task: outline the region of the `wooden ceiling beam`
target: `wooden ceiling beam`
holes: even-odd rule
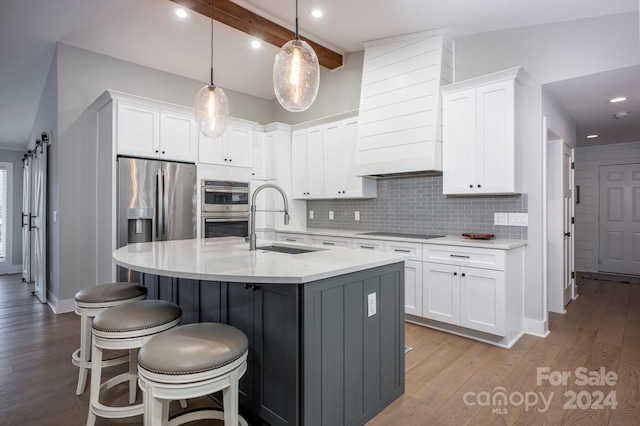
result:
[[[280,48],[286,43],[295,38],[295,33],[256,14],[228,0],[170,0],[184,7],[211,18],[211,5],[210,1],[214,1],[213,19],[221,23],[236,29],[259,39]],[[301,36],[300,38],[307,42],[313,49],[318,57],[320,65],[328,69],[334,69],[343,66],[343,59],[342,55]]]

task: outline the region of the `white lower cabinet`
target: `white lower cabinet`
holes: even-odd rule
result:
[[[506,318],[505,273],[501,271],[489,270],[425,262],[423,273],[423,317],[484,332],[501,336],[506,336]]]
[[[405,263],[405,313],[414,315],[421,316],[423,311],[423,265],[421,261],[413,260],[407,260]]]

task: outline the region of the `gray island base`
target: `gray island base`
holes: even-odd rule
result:
[[[148,298],[166,300],[179,304],[183,310],[183,324],[212,321],[232,325],[243,331],[249,338],[248,368],[240,383],[240,404],[242,412],[251,424],[324,426],[363,425],[404,393],[404,262],[398,262],[308,282],[283,284],[273,283],[214,281],[167,276],[143,271],[142,282],[149,290]],[[371,315],[368,303],[371,294],[375,294],[375,314]]]

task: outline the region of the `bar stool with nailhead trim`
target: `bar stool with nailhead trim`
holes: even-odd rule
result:
[[[247,426],[247,422],[238,414],[238,402],[239,380],[247,369],[248,340],[245,334],[236,328],[218,323],[196,323],[178,327],[153,337],[140,350],[138,358],[138,381],[143,394],[144,426],[166,425],[168,420],[169,401],[173,400],[193,398],[210,394],[222,390],[224,411],[209,409],[189,412],[173,418],[168,424],[172,426],[203,419],[214,419],[223,420],[226,426],[241,424]]]
[[[88,372],[92,365],[90,360],[91,344],[91,320],[105,309],[128,302],[145,299],[147,294],[147,288],[138,284],[125,282],[119,282],[96,285],[79,291],[75,296],[75,311],[81,318],[81,326],[80,347],[72,355],[72,363],[79,367],[79,374],[76,395],[84,394]],[[128,362],[128,356],[115,358],[102,361],[102,367],[107,367]]]
[[[178,305],[164,301],[156,300],[142,300],[119,305],[103,311],[94,318],[92,324],[92,359],[96,364],[91,370],[90,403],[87,421],[87,426],[94,426],[97,416],[107,418],[118,418],[131,417],[143,414],[143,404],[134,404],[136,400],[137,380],[137,360],[138,350],[155,335],[177,326],[181,320],[182,310]],[[129,371],[118,375],[102,383],[101,370],[101,363],[104,349],[111,350],[129,350]],[[128,380],[129,383],[129,406],[108,406],[100,402],[100,393]]]

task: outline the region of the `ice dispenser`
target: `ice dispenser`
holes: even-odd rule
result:
[[[152,235],[154,210],[153,208],[127,208],[128,230],[127,244],[153,241],[153,233]]]

